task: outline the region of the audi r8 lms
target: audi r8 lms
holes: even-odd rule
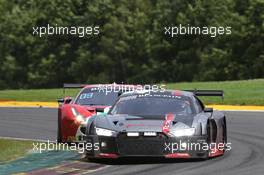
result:
[[[197,96],[201,95],[208,96],[223,96],[223,91],[193,91],[193,92],[173,90],[167,90],[163,92],[152,92],[148,93],[142,92],[132,92],[122,94],[111,108],[107,114],[95,115],[91,117],[87,123],[85,141],[90,144],[97,145],[95,149],[87,149],[86,154],[88,158],[114,158],[136,156],[150,156],[170,158],[200,158],[204,159],[216,156],[223,155],[226,148],[227,135],[226,132],[226,118],[224,114],[211,108],[206,108]]]
[[[92,85],[70,84],[64,84],[64,88],[82,88],[78,95],[77,95],[75,99],[71,97],[66,97],[63,99],[59,99],[58,102],[60,103],[58,111],[58,127],[57,142],[78,142],[83,141],[83,137],[85,134],[85,129],[88,118],[97,113],[101,113],[108,109],[116,100],[118,97],[118,91],[113,91],[115,90],[111,89],[121,85],[115,84],[104,84]],[[129,87],[132,85],[127,85],[125,86]]]

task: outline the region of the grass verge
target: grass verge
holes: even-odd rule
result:
[[[24,155],[30,150],[33,148],[33,142],[31,141],[24,141],[16,140],[4,139],[0,139],[0,163],[5,162],[16,159],[23,156]]]
[[[167,83],[166,86],[167,89],[182,89],[180,90],[189,89],[220,89],[224,90],[225,96],[223,101],[218,97],[205,97],[201,99],[207,104],[216,104],[239,105],[264,105],[264,79],[255,79],[253,80],[231,81],[207,82],[202,82],[180,83]],[[0,101],[6,100],[27,101],[56,101],[56,99],[64,96],[62,89],[38,89],[34,90],[0,90]],[[70,96],[75,96],[79,91],[79,89],[67,89],[65,95]]]
[[[171,83],[167,84],[167,88],[178,89],[219,89],[224,90],[224,99],[222,102],[221,98],[213,97],[202,97],[201,99],[207,104],[217,104],[238,105],[264,105],[264,79],[257,79],[253,80],[233,81],[208,82],[204,82],[182,83]]]

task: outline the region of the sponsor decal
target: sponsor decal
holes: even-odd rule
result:
[[[174,115],[172,114],[167,114],[166,117],[166,119],[163,124],[162,128],[162,132],[166,134],[170,132],[169,131],[171,126],[171,124],[174,119]]]

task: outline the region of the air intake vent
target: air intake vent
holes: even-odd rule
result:
[[[174,126],[177,122],[178,121],[173,121],[172,123]]]

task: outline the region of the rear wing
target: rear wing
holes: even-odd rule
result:
[[[63,88],[82,88],[86,86],[86,84],[74,84],[64,83],[63,86]]]
[[[199,96],[215,96],[222,97],[223,100],[224,96],[224,91],[222,90],[198,90],[194,89],[196,90],[186,90],[184,91],[192,92],[194,95]]]
[[[86,84],[76,84],[68,83],[64,83],[63,86],[63,93],[65,96],[65,89],[68,88],[83,88],[88,85]]]

